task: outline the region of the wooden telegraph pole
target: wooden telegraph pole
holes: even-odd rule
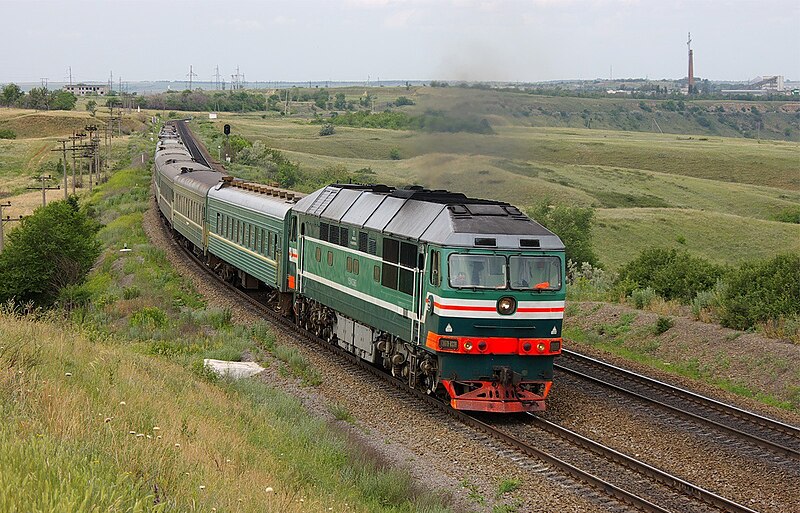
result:
[[[60,188],[59,186],[53,187],[46,187],[46,181],[52,179],[53,176],[47,175],[45,176],[41,176],[34,178],[41,181],[41,187],[27,187],[27,189],[34,190],[41,189],[42,193],[42,206],[46,206],[46,190],[59,190]]]
[[[19,221],[23,218],[21,216],[14,218],[7,215],[4,219],[2,212],[3,207],[9,207],[11,206],[10,202],[0,203],[0,253],[2,253],[4,249],[4,235],[3,224],[6,222],[10,222]]]
[[[58,149],[50,150],[53,151],[61,151],[62,153],[63,182],[64,198],[66,200],[68,196],[68,184],[67,165],[66,150],[67,152],[66,144],[69,139],[61,139],[57,141],[62,144],[62,148]],[[74,176],[73,178],[73,190],[74,188]]]

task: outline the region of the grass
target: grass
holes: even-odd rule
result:
[[[56,318],[36,320],[5,311],[0,316],[0,392],[0,410],[5,418],[0,428],[0,458],[5,463],[0,479],[0,510],[75,511],[87,507],[135,511],[209,511],[213,506],[219,510],[254,511],[322,511],[347,509],[345,503],[355,506],[355,511],[445,511],[429,496],[413,490],[409,473],[380,466],[361,456],[346,436],[305,412],[297,400],[260,382],[210,382],[199,379],[180,362],[141,354],[122,343],[98,343]]]
[[[0,459],[5,463],[0,478],[0,510],[74,511],[91,506],[100,510],[157,511],[283,511],[436,512],[450,511],[446,495],[419,489],[410,471],[387,464],[380,455],[356,442],[341,427],[307,412],[298,400],[258,380],[233,382],[217,377],[202,366],[203,358],[242,360],[245,356],[282,361],[287,373],[313,386],[321,377],[296,350],[278,345],[270,328],[261,322],[248,327],[234,322],[230,311],[210,308],[191,286],[172,269],[163,251],[151,246],[142,228],[142,211],[148,207],[149,174],[141,169],[121,169],[89,199],[89,206],[105,224],[99,235],[106,248],[82,290],[92,301],[67,313],[24,318],[8,305],[0,311],[0,426]],[[348,412],[333,408],[334,418],[352,422]],[[126,242],[131,252],[118,252]]]

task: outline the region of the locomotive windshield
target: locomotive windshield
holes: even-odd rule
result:
[[[561,290],[561,271],[560,258],[553,256],[511,256],[509,259],[510,280],[511,288],[519,290]]]
[[[449,277],[451,287],[462,288],[506,289],[506,260],[504,256],[492,255],[476,255],[454,254],[449,257]]]
[[[509,256],[508,261],[504,255],[484,255],[452,254],[449,258],[449,283],[452,288],[505,289],[510,285],[513,290],[536,290],[553,291],[560,290],[562,286],[561,277],[561,263],[558,256]]]

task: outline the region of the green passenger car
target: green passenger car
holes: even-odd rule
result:
[[[286,276],[288,256],[286,246],[289,214],[294,201],[290,198],[277,196],[243,188],[243,182],[225,180],[209,190],[207,197],[206,218],[208,229],[208,252],[214,257],[233,267],[242,285],[248,288],[258,287],[257,280],[272,288],[282,292],[287,292]],[[219,262],[211,262],[212,267]]]

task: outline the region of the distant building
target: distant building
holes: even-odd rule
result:
[[[763,95],[773,93],[782,93],[789,94],[790,90],[786,86],[784,76],[777,75],[771,76],[760,76],[750,80],[745,88],[737,89],[724,89],[721,93],[736,94],[744,94]]]
[[[78,83],[80,84],[68,85],[64,85],[63,90],[74,94],[77,96],[96,95],[103,96],[107,95],[108,91],[107,85],[97,85]]]

